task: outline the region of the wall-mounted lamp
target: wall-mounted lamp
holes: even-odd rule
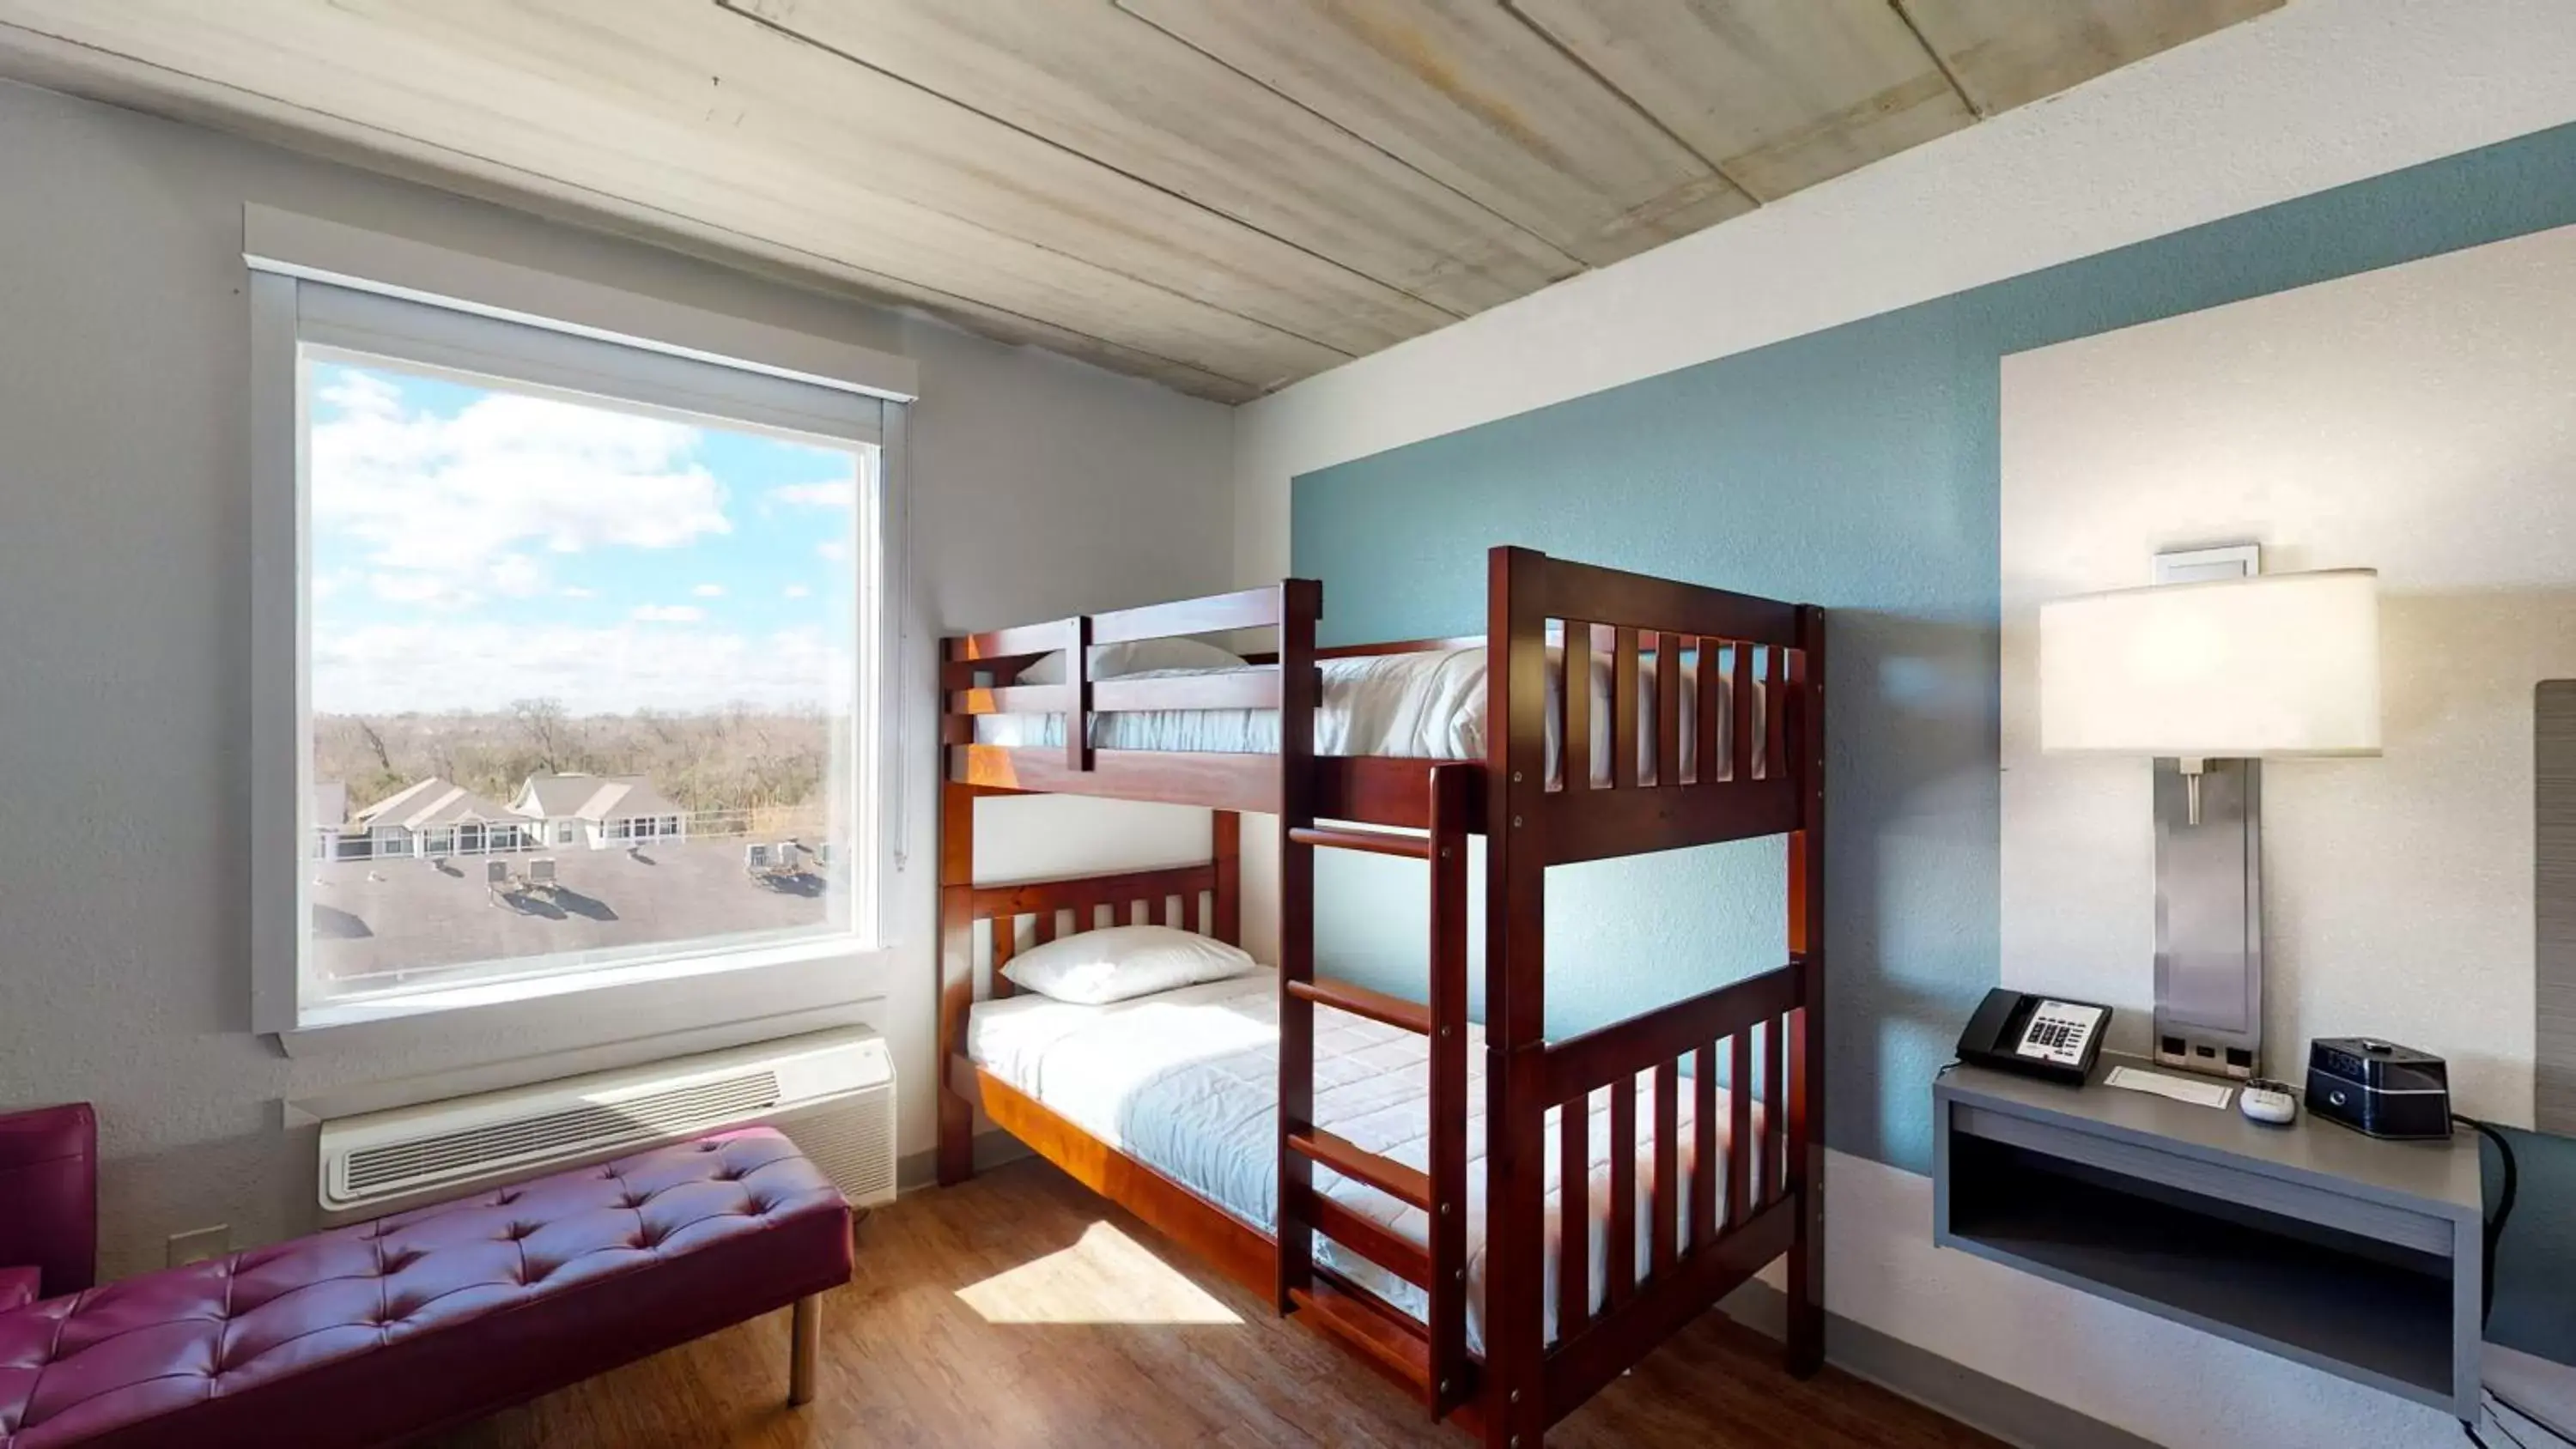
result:
[[[2381,742],[2377,575],[2364,569],[2263,576],[2252,548],[2165,556],[2159,575],[2184,578],[2228,569],[2240,575],[2084,596],[2048,603],[2040,611],[2040,739],[2045,752],[2148,756],[2156,759],[2156,1058],[2168,1064],[2243,1078],[2259,1070],[2262,958],[2259,759],[2379,754]]]

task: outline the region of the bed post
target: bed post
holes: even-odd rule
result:
[[[975,791],[972,786],[945,778],[945,752],[943,748],[939,845],[940,929],[935,961],[938,1023],[933,1062],[938,1110],[936,1163],[938,1184],[949,1187],[973,1176],[974,1105],[955,1091],[950,1080],[952,1059],[964,1052],[966,1027],[974,996],[973,831]]]
[[[1278,636],[1279,647],[1278,980],[1280,984],[1278,1105],[1279,1139],[1276,1251],[1277,1309],[1284,1316],[1296,1310],[1292,1294],[1313,1291],[1313,1230],[1302,1205],[1312,1188],[1310,1160],[1289,1148],[1289,1136],[1312,1129],[1313,1041],[1312,1010],[1288,997],[1287,984],[1313,980],[1314,847],[1293,839],[1293,832],[1315,826],[1313,732],[1321,682],[1314,655],[1316,626],[1322,607],[1320,583],[1291,577],[1280,585]]]
[[[1212,902],[1213,916],[1211,936],[1230,945],[1241,946],[1240,905],[1240,814],[1230,810],[1211,811],[1212,862],[1215,868]]]
[[[1825,943],[1826,661],[1825,612],[1808,604],[1798,609],[1799,653],[1792,666],[1790,704],[1795,710],[1801,828],[1789,837],[1788,945],[1798,965],[1798,1005],[1789,1044],[1789,1173],[1797,1204],[1793,1242],[1788,1261],[1787,1361],[1791,1373],[1803,1378],[1823,1366],[1826,1311],[1824,1213],[1827,952]]]
[[[1489,553],[1489,648],[1502,653],[1488,662],[1486,981],[1489,1189],[1486,1370],[1494,1390],[1484,1396],[1486,1442],[1493,1449],[1537,1449],[1547,1426],[1543,1305],[1545,1080],[1543,921],[1545,870],[1546,555],[1531,550],[1500,546]]]

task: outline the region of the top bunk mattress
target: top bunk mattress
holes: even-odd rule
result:
[[[1476,761],[1486,758],[1487,648],[1473,648],[1337,657],[1318,662],[1322,685],[1314,736],[1316,754]],[[1095,749],[1221,753],[1275,753],[1278,748],[1278,711],[1266,709],[1094,712],[1088,738]],[[975,743],[1012,748],[1062,748],[1065,716],[1057,714],[994,714],[975,717]],[[1592,651],[1591,784],[1598,789],[1611,786],[1613,669],[1608,650]],[[1655,730],[1658,682],[1655,655],[1639,657],[1638,749],[1640,777],[1646,784],[1658,781]],[[1684,658],[1679,706],[1682,778],[1697,780],[1698,655]],[[1550,783],[1561,783],[1562,649],[1548,648],[1545,766]],[[1730,661],[1720,656],[1720,753],[1732,753],[1733,715]],[[1168,669],[1119,677],[1133,679],[1223,676],[1257,668]],[[1762,710],[1754,711],[1754,751],[1764,748]]]

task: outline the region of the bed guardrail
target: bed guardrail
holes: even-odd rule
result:
[[[949,716],[964,719],[968,729],[949,743],[970,743],[972,716],[1005,713],[1062,715],[1067,769],[1084,772],[1093,767],[1088,721],[1093,713],[1201,709],[1277,709],[1281,705],[1282,671],[1276,667],[1199,677],[1094,681],[1090,676],[1090,649],[1094,646],[1282,627],[1294,611],[1289,587],[1271,586],[974,634],[950,640],[942,669]],[[1060,652],[1064,660],[1062,684],[1021,685],[1015,682],[1020,672],[1040,657]]]
[[[1785,833],[1799,828],[1799,799],[1788,755],[1795,732],[1791,681],[1804,660],[1797,605],[1538,556],[1536,608],[1562,655],[1555,711],[1564,764],[1541,802],[1548,864],[1563,864],[1709,841]],[[1609,673],[1606,762],[1595,750],[1592,678],[1602,657]],[[1683,705],[1690,704],[1687,739]]]
[[[1609,1110],[1604,1303],[1593,1308],[1587,1234],[1563,1232],[1557,1286],[1557,1338],[1547,1357],[1550,1403],[1568,1408],[1583,1401],[1740,1279],[1790,1248],[1795,1223],[1790,1142],[1805,1126],[1807,1046],[1799,961],[1548,1047],[1540,1058],[1545,1100],[1557,1107],[1560,1162],[1589,1163],[1592,1093],[1608,1088]],[[1562,1179],[1561,1221],[1586,1223],[1590,1174],[1569,1168]],[[1638,1078],[1651,1079],[1651,1176],[1639,1184]],[[1687,1219],[1682,1209],[1680,1100],[1684,1090],[1693,1095]],[[1647,1193],[1646,1271],[1638,1274],[1638,1194]]]
[[[1544,1252],[1543,1164],[1552,1109],[1562,1161],[1589,1162],[1591,1092],[1609,1088],[1607,1292],[1597,1311],[1590,1300],[1589,1244],[1574,1232],[1561,1237],[1554,1343],[1544,1336],[1545,1290],[1534,1270],[1488,1286],[1487,1371],[1502,1383],[1544,1387],[1487,1401],[1489,1442],[1529,1442],[1769,1259],[1788,1254],[1791,1368],[1811,1372],[1822,1356],[1821,1174],[1825,616],[1819,609],[1498,548],[1489,554],[1488,633],[1496,651],[1488,678],[1486,1016],[1490,1059],[1488,1250],[1494,1261],[1536,1265]],[[1545,871],[1548,866],[1670,847],[1781,835],[1788,859],[1788,935],[1782,968],[1560,1043],[1546,1041]],[[1638,1079],[1647,1077],[1653,1115],[1645,1273],[1637,1273]],[[1679,1210],[1680,1092],[1694,1092],[1692,1207],[1686,1224]],[[1593,749],[1595,659],[1607,655],[1607,759]],[[1720,1154],[1715,1092],[1727,1081],[1730,1119]],[[1563,760],[1551,773],[1545,747],[1552,723]],[[1575,1171],[1563,1190],[1588,1192],[1588,1176]],[[1687,740],[1682,683],[1691,685]]]
[[[1310,718],[1317,695],[1312,636],[1320,610],[1320,585],[1290,578],[1278,585],[960,636],[946,640],[941,668],[944,697],[943,746],[966,746],[950,777],[987,788],[1086,793],[1237,809],[1276,810],[1284,764],[1248,756],[1094,749],[1091,725],[1096,715],[1127,712],[1201,710],[1282,710],[1302,699],[1302,717]],[[1254,658],[1255,668],[1186,677],[1093,679],[1089,652],[1096,646],[1268,629],[1277,632],[1278,651]],[[1061,764],[1037,750],[976,748],[975,717],[1001,714],[1057,715],[1062,722]],[[1060,652],[1065,663],[1061,683],[1020,684],[1021,673],[1043,656]]]

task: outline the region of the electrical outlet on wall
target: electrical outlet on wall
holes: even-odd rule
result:
[[[167,1266],[177,1267],[221,1256],[230,1251],[230,1233],[228,1224],[216,1224],[211,1226],[170,1235],[167,1241]]]

